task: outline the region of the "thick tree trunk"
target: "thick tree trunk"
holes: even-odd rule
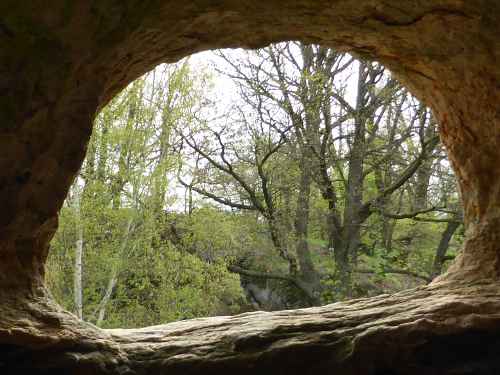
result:
[[[352,272],[351,267],[355,264],[358,250],[361,243],[361,225],[362,223],[361,214],[363,203],[364,177],[365,140],[366,124],[368,114],[366,97],[368,88],[366,82],[368,70],[367,63],[359,62],[356,104],[355,108],[356,112],[354,122],[354,133],[349,158],[349,165],[347,183],[347,189],[344,209],[343,222],[343,229],[341,247],[334,250],[339,253],[336,259],[340,282],[341,282],[340,289],[344,297],[352,297]]]
[[[500,154],[498,144],[500,136],[500,64],[500,4],[495,0],[420,0],[404,2],[396,0],[299,1],[190,1],[173,5],[169,2],[100,2],[55,0],[51,2],[4,0],[0,5],[0,197],[0,373],[20,373],[21,369],[38,373],[111,373],[115,374],[176,373],[316,373],[320,371],[343,374],[491,374],[500,373],[500,293]],[[466,240],[462,253],[446,273],[427,287],[390,296],[383,296],[305,310],[202,319],[136,330],[104,331],[78,320],[51,301],[43,285],[44,264],[50,240],[57,226],[57,213],[83,160],[95,112],[126,84],[159,62],[170,61],[203,49],[240,46],[255,47],[287,38],[338,46],[383,62],[417,95],[431,105],[440,125],[440,132],[457,175],[465,210]]]
[[[317,305],[321,304],[320,291],[320,277],[313,263],[308,243],[309,210],[310,206],[310,192],[312,181],[311,155],[306,151],[301,157],[300,166],[300,176],[299,189],[297,199],[297,206],[295,214],[295,230],[296,250],[300,273],[299,277],[309,291],[308,297],[309,301],[312,305]]]
[[[448,222],[445,229],[441,235],[440,241],[436,250],[431,273],[431,279],[441,274],[446,258],[446,253],[449,247],[449,244],[456,230],[457,230],[461,223],[457,220]]]

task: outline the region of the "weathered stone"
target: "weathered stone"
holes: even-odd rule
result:
[[[349,374],[401,374],[424,373],[474,374],[499,373],[498,345],[500,292],[500,226],[500,3],[495,0],[297,0],[143,1],[85,0],[23,1],[3,0],[0,4],[0,324],[0,370],[15,372],[19,368],[81,373],[231,372],[275,372],[289,373],[325,371]],[[129,82],[158,63],[175,60],[199,50],[222,47],[256,47],[287,38],[326,44],[384,62],[414,93],[431,106],[440,123],[441,136],[458,177],[465,210],[467,237],[462,254],[447,274],[432,286],[395,295],[338,304],[318,309],[197,320],[136,331],[103,331],[78,321],[51,302],[43,285],[44,264],[49,242],[57,227],[57,213],[82,162],[96,111]]]
[[[386,295],[314,308],[269,313],[258,312],[229,317],[202,318],[140,329],[99,330],[82,322],[42,300],[31,301],[29,306],[24,301],[1,318],[4,328],[8,323],[11,328],[0,330],[3,343],[0,369],[2,374],[18,373],[22,371],[56,374],[61,373],[138,374],[150,373],[215,374],[233,373],[296,374],[330,373],[349,374],[496,374],[500,369],[500,289],[491,283],[442,283],[392,295]],[[19,316],[19,308],[33,313]]]

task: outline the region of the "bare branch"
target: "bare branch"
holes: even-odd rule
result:
[[[265,215],[267,211],[260,201],[257,197],[255,192],[245,181],[241,176],[237,174],[229,163],[226,160],[223,162],[229,166],[225,166],[219,163],[210,156],[194,143],[189,141],[184,135],[183,138],[190,147],[196,152],[208,161],[216,168],[228,174],[233,177],[246,192],[254,207]],[[203,194],[208,197],[208,194]]]
[[[426,275],[420,274],[419,273],[408,270],[403,269],[387,268],[383,268],[381,273],[388,273],[406,275],[423,280],[429,283],[432,281],[432,278]],[[378,273],[374,270],[368,269],[356,269],[355,272],[358,273],[370,274],[374,274]]]
[[[456,218],[444,218],[440,219],[428,218],[424,218],[414,217],[416,218],[412,218],[412,220],[423,222],[445,223],[462,223],[462,221]]]
[[[373,211],[373,207],[376,206],[379,201],[388,196],[398,189],[403,185],[411,178],[427,156],[428,149],[433,149],[439,141],[439,137],[435,136],[426,142],[423,147],[421,152],[417,158],[406,168],[396,180],[393,184],[386,188],[375,198],[364,204],[362,208],[362,217],[363,221],[367,219]]]
[[[178,176],[178,180],[184,187],[189,188],[198,193],[217,202],[229,207],[245,210],[259,210],[255,205],[248,205],[234,202],[228,199],[220,197],[214,194],[187,183]]]
[[[396,219],[406,219],[410,218],[414,219],[418,215],[427,213],[435,211],[439,211],[439,207],[431,207],[429,208],[412,212],[403,214],[393,214],[386,212],[381,212],[382,215],[389,218]]]

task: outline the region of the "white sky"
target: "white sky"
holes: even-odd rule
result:
[[[213,112],[213,117],[224,113],[228,113],[228,109],[237,102],[242,102],[239,98],[239,89],[235,80],[217,72],[216,68],[223,71],[228,64],[221,58],[211,51],[206,51],[192,55],[188,58],[191,68],[197,72],[206,71],[211,75],[211,82],[212,88],[210,91],[211,99],[216,104],[207,111]],[[176,172],[173,172],[169,177],[169,187],[168,198],[169,210],[184,211],[184,203],[185,188],[176,181]],[[343,82],[347,82],[347,85],[344,98],[354,107],[355,105],[357,90],[357,76],[358,64],[357,61],[338,77]],[[247,51],[242,49],[226,49],[223,53],[236,59],[242,58],[246,55]],[[161,66],[155,69],[162,70]],[[188,176],[185,181],[190,181]]]

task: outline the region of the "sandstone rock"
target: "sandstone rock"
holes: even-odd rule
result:
[[[195,0],[182,2],[87,0],[22,1],[2,0],[0,7],[0,373],[16,372],[21,368],[53,373],[204,373],[219,372],[310,373],[320,371],[347,374],[491,374],[499,372],[500,282],[500,150],[500,3],[495,0],[265,0],[213,1]],[[94,115],[117,91],[159,62],[173,61],[199,50],[224,47],[256,47],[287,38],[326,44],[384,62],[414,93],[432,107],[440,123],[441,136],[458,177],[467,228],[467,240],[461,255],[446,275],[429,287],[389,296],[343,303],[315,309],[195,320],[139,330],[103,331],[81,322],[52,303],[43,285],[44,264],[49,242],[57,227],[57,214],[84,157]]]

